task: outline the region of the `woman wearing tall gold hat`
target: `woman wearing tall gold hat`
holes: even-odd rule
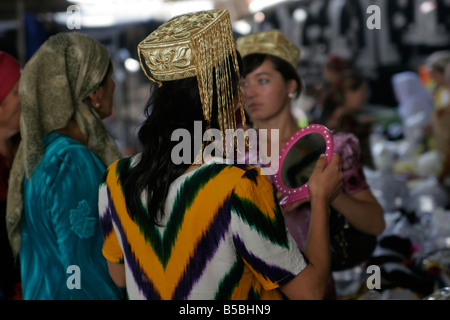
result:
[[[143,70],[152,83],[151,98],[146,110],[148,117],[138,133],[143,152],[122,159],[110,166],[100,188],[100,212],[104,240],[103,253],[108,261],[111,275],[118,285],[125,287],[130,299],[281,299],[285,297],[296,299],[317,299],[323,295],[328,273],[329,251],[327,222],[328,205],[341,185],[337,155],[326,168],[324,158],[319,161],[312,179],[313,210],[315,214],[311,224],[312,245],[306,251],[307,258],[303,255],[287,232],[272,186],[260,169],[247,166],[227,164],[222,153],[208,155],[206,151],[218,141],[208,140],[207,130],[212,129],[222,133],[237,126],[234,119],[236,106],[243,113],[240,88],[239,64],[232,34],[229,13],[225,10],[213,10],[187,14],[174,18],[163,24],[137,46]],[[181,152],[179,146],[186,141],[180,138],[187,132],[187,147]],[[202,129],[196,133],[199,124]]]
[[[243,100],[246,112],[251,119],[254,127],[268,130],[279,129],[279,145],[281,151],[288,139],[300,129],[299,125],[292,112],[291,102],[302,93],[302,83],[297,71],[300,58],[300,49],[278,29],[251,34],[237,39],[237,48],[243,59],[242,86]],[[357,138],[351,134],[334,133],[335,152],[340,156],[340,164],[343,175],[343,189],[332,203],[333,209],[339,210],[356,228],[369,234],[378,235],[383,231],[385,225],[382,208],[372,193],[365,179],[361,164],[358,158],[360,152]],[[305,200],[290,205],[282,210],[289,231],[301,249],[306,249],[312,240],[309,235],[310,231],[310,221],[314,216],[314,207]],[[331,277],[324,299],[335,299],[335,293]],[[332,267],[337,268],[333,259]]]

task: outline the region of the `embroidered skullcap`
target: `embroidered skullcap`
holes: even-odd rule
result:
[[[9,54],[3,51],[0,51],[0,103],[3,101],[17,81],[19,79],[21,67],[17,60]]]
[[[164,23],[138,44],[138,54],[143,71],[150,80],[157,83],[161,86],[163,82],[182,79],[190,77],[197,77],[199,90],[203,108],[204,119],[210,124],[213,94],[213,79],[215,78],[217,94],[218,116],[218,121],[222,131],[235,128],[235,106],[237,101],[240,110],[242,122],[245,129],[245,117],[242,103],[241,90],[233,90],[232,79],[232,70],[236,74],[239,86],[240,76],[239,69],[229,12],[222,9],[210,10],[190,13],[175,17]]]
[[[243,36],[237,39],[237,48],[242,57],[252,54],[269,54],[287,61],[296,71],[298,66],[300,58],[300,49],[282,33],[278,30],[274,29],[274,30],[260,32],[251,34],[247,36]]]

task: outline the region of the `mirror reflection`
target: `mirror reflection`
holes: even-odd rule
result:
[[[326,149],[326,142],[323,136],[319,133],[313,132],[301,137],[289,150],[282,164],[281,173],[281,179],[284,185],[289,188],[297,188],[308,182],[311,174],[314,169],[317,160],[321,154],[325,153]]]

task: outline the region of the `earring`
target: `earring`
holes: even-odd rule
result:
[[[101,103],[96,103],[94,106],[95,109],[99,109],[101,105],[99,104]]]
[[[295,94],[292,92],[288,94],[289,98],[292,99],[295,97]]]

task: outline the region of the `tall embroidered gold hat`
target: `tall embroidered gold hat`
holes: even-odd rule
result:
[[[300,50],[294,43],[278,30],[274,29],[274,30],[260,32],[241,37],[237,39],[237,48],[242,57],[252,54],[269,54],[280,58],[286,61],[296,70],[298,66],[300,58]]]
[[[236,128],[235,113],[235,105],[240,108],[242,122],[245,131],[245,118],[240,87],[240,76],[236,50],[231,25],[229,11],[217,9],[190,13],[175,17],[161,25],[141,42],[139,44],[137,49],[142,69],[148,78],[162,86],[163,82],[197,76],[198,86],[203,107],[204,118],[210,123],[213,94],[213,81],[214,77],[217,91],[218,121],[223,133],[227,129],[232,129]],[[231,71],[236,74],[238,81],[234,87],[238,90],[233,90]]]

